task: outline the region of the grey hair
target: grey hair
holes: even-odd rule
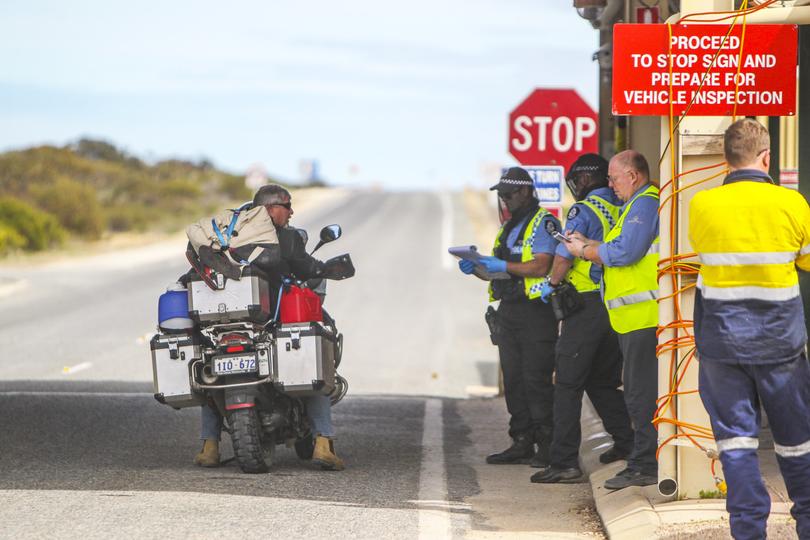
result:
[[[259,188],[259,189],[254,196],[253,201],[254,206],[273,204],[287,202],[284,200],[290,200],[291,196],[288,190],[281,186],[276,184],[269,184]]]

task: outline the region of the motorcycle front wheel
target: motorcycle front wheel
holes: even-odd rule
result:
[[[231,433],[232,443],[236,460],[243,472],[252,474],[267,473],[272,463],[275,451],[275,440],[273,435],[264,433],[257,412],[254,407],[229,411],[228,420],[231,427]]]

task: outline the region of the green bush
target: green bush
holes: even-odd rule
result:
[[[66,233],[55,217],[48,213],[37,209],[18,199],[11,197],[0,197],[0,224],[12,230],[24,239],[23,250],[36,251],[61,244],[66,237]]]
[[[35,185],[30,188],[31,196],[38,206],[56,217],[64,228],[89,239],[96,239],[100,238],[105,227],[104,215],[95,190],[92,186],[64,177],[59,177],[52,185]]]
[[[192,180],[185,178],[176,178],[171,180],[159,183],[159,192],[162,197],[173,198],[198,199],[202,194],[202,189],[200,185]]]
[[[155,222],[157,212],[153,209],[137,205],[117,205],[104,208],[106,222],[109,230],[114,232],[137,231],[141,232],[147,230],[151,224]]]
[[[0,255],[4,255],[23,248],[26,242],[25,238],[12,228],[4,224],[0,223]]]
[[[245,200],[252,199],[253,193],[245,184],[244,177],[235,175],[226,175],[224,174],[219,177],[219,191],[225,195],[230,199],[235,200]]]

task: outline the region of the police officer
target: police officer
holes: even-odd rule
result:
[[[757,454],[761,404],[767,414],[773,435],[777,461],[793,504],[792,512],[800,539],[810,538],[810,367],[807,360],[805,318],[796,269],[810,270],[810,208],[801,193],[774,185],[767,173],[770,163],[770,139],[767,130],[753,119],[742,119],[730,125],[724,136],[724,154],[731,171],[721,186],[695,194],[690,206],[689,238],[701,261],[694,311],[695,337],[699,360],[699,392],[710,418],[728,488],[727,503],[733,538],[764,538],[771,501],[760,473]]]
[[[492,279],[490,286],[490,301],[501,300],[496,315],[500,330],[497,336],[507,409],[510,415],[509,434],[514,443],[506,450],[487,456],[486,461],[491,464],[530,463],[537,467],[547,466],[553,426],[553,391],[554,347],[557,336],[557,323],[550,306],[540,301],[541,288],[550,269],[557,242],[551,235],[560,231],[560,222],[540,205],[536,197],[531,176],[519,166],[507,170],[493,188],[512,215],[497,233],[492,256],[481,259],[482,267],[489,273],[508,273],[507,279]],[[472,273],[475,269],[471,262],[462,260],[459,264],[463,273]]]
[[[616,334],[611,328],[607,312],[599,292],[602,270],[600,266],[574,256],[569,250],[566,242],[559,242],[550,277],[544,284],[541,299],[546,302],[553,293],[563,294],[560,285],[573,286],[582,299],[582,307],[564,318],[556,347],[554,406],[554,428],[550,467],[532,476],[531,482],[549,483],[578,481],[582,475],[578,462],[581,439],[580,419],[583,391],[587,393],[606,429],[614,438],[614,446],[600,456],[600,462],[607,463],[626,458],[633,446],[633,433],[620,386],[621,382],[622,361]],[[571,166],[566,179],[569,188],[577,203],[569,210],[565,227],[566,235],[576,232],[599,241],[616,223],[621,203],[607,184],[608,161],[596,154],[583,154]]]
[[[656,408],[657,380],[656,330],[658,323],[658,296],[657,269],[659,253],[658,189],[649,182],[649,167],[645,158],[637,151],[627,150],[613,157],[608,166],[609,185],[623,203],[616,224],[606,235],[603,242],[585,236],[578,232],[572,233],[568,249],[583,259],[603,266],[603,295],[612,328],[617,332],[624,363],[624,398],[634,429],[634,446],[627,460],[627,467],[605,483],[606,489],[619,489],[631,486],[643,486],[657,483],[657,433],[651,422]]]

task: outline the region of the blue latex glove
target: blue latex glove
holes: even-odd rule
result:
[[[482,264],[489,273],[506,272],[507,270],[507,264],[505,260],[490,256],[482,257],[479,262]]]
[[[461,271],[465,274],[472,274],[474,270],[475,263],[469,260],[461,259],[458,264]]]
[[[545,303],[549,303],[550,299],[550,295],[551,295],[555,288],[551,286],[550,281],[549,283],[548,278],[542,285],[540,291],[540,296],[541,300]]]

